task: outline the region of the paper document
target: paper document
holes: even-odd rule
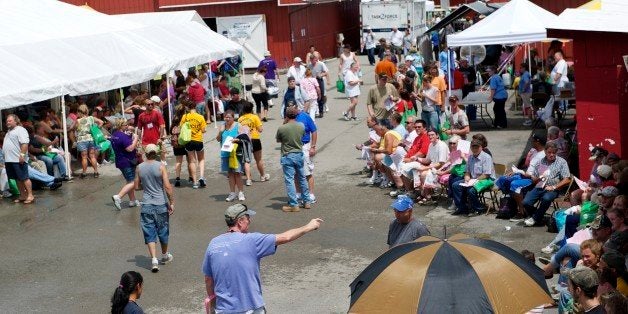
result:
[[[588,188],[588,183],[585,182],[574,176],[574,179],[579,188],[580,189],[584,191],[585,190]]]
[[[461,183],[460,186],[468,187],[472,187],[477,181],[477,179],[471,179],[467,182]]]
[[[385,107],[387,111],[389,111],[395,107],[395,102],[394,102],[389,98],[387,98],[384,104]]]
[[[452,165],[456,165],[461,164],[463,160],[462,157],[462,152],[459,150],[457,150],[452,152],[451,151],[449,161]]]
[[[518,168],[513,165],[512,165],[511,169],[514,174],[525,174],[525,171]]]
[[[233,149],[234,145],[233,140],[234,138],[230,136],[226,138],[221,148],[221,151],[226,152],[231,152]]]
[[[459,150],[463,153],[468,155],[469,153],[470,155],[470,141],[464,140],[459,140],[457,145],[457,149]]]

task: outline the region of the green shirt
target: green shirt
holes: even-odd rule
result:
[[[281,143],[281,152],[283,156],[289,153],[302,152],[302,138],[305,132],[304,124],[294,121],[282,125],[278,129],[276,135],[276,140]]]

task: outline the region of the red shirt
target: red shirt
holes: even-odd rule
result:
[[[407,110],[411,110],[413,107],[411,102],[401,99],[396,105],[396,111],[401,114],[402,114]]]
[[[138,123],[137,127],[142,130],[142,145],[153,144],[157,144],[160,138],[160,126],[165,125],[165,123],[162,114],[156,110],[146,111],[140,114],[138,119]]]
[[[430,143],[429,136],[428,138],[427,132],[420,134],[415,138],[411,147],[405,156],[405,158],[409,158],[414,156],[418,154],[419,153],[424,154],[422,155],[426,157]]]

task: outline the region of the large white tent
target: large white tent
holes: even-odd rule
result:
[[[0,28],[4,29],[0,40],[0,56],[2,60],[0,70],[4,74],[0,79],[0,110],[64,95],[78,95],[104,91],[147,81],[158,75],[173,69],[185,68],[214,60],[241,54],[241,46],[195,22],[179,24],[175,28],[168,25],[148,25],[104,14],[54,0],[0,0]]]
[[[583,5],[582,7],[575,9],[566,9],[559,15],[555,22],[551,24],[548,28],[555,29],[608,32],[617,32],[628,33],[628,6],[625,0],[601,0]]]
[[[447,46],[454,47],[476,45],[507,44],[511,44],[535,42],[547,39],[547,27],[556,20],[556,16],[531,2],[527,0],[513,0],[482,20],[465,30],[459,33],[447,36]]]

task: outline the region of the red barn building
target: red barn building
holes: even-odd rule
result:
[[[256,26],[264,25],[266,35],[264,39],[256,38],[245,44],[245,49],[256,50],[253,54],[262,58],[264,50],[255,48],[264,46],[273,54],[273,58],[278,62],[280,67],[288,67],[295,56],[304,57],[310,45],[314,45],[324,58],[328,58],[337,56],[336,39],[337,33],[343,33],[346,43],[359,43],[359,0],[329,1],[323,1],[314,0],[306,2],[298,0],[62,0],[65,2],[77,5],[87,5],[100,12],[108,14],[116,14],[184,10],[196,10],[209,26],[216,31],[221,18],[261,16],[260,21]],[[268,45],[260,45],[259,40],[266,40]]]

